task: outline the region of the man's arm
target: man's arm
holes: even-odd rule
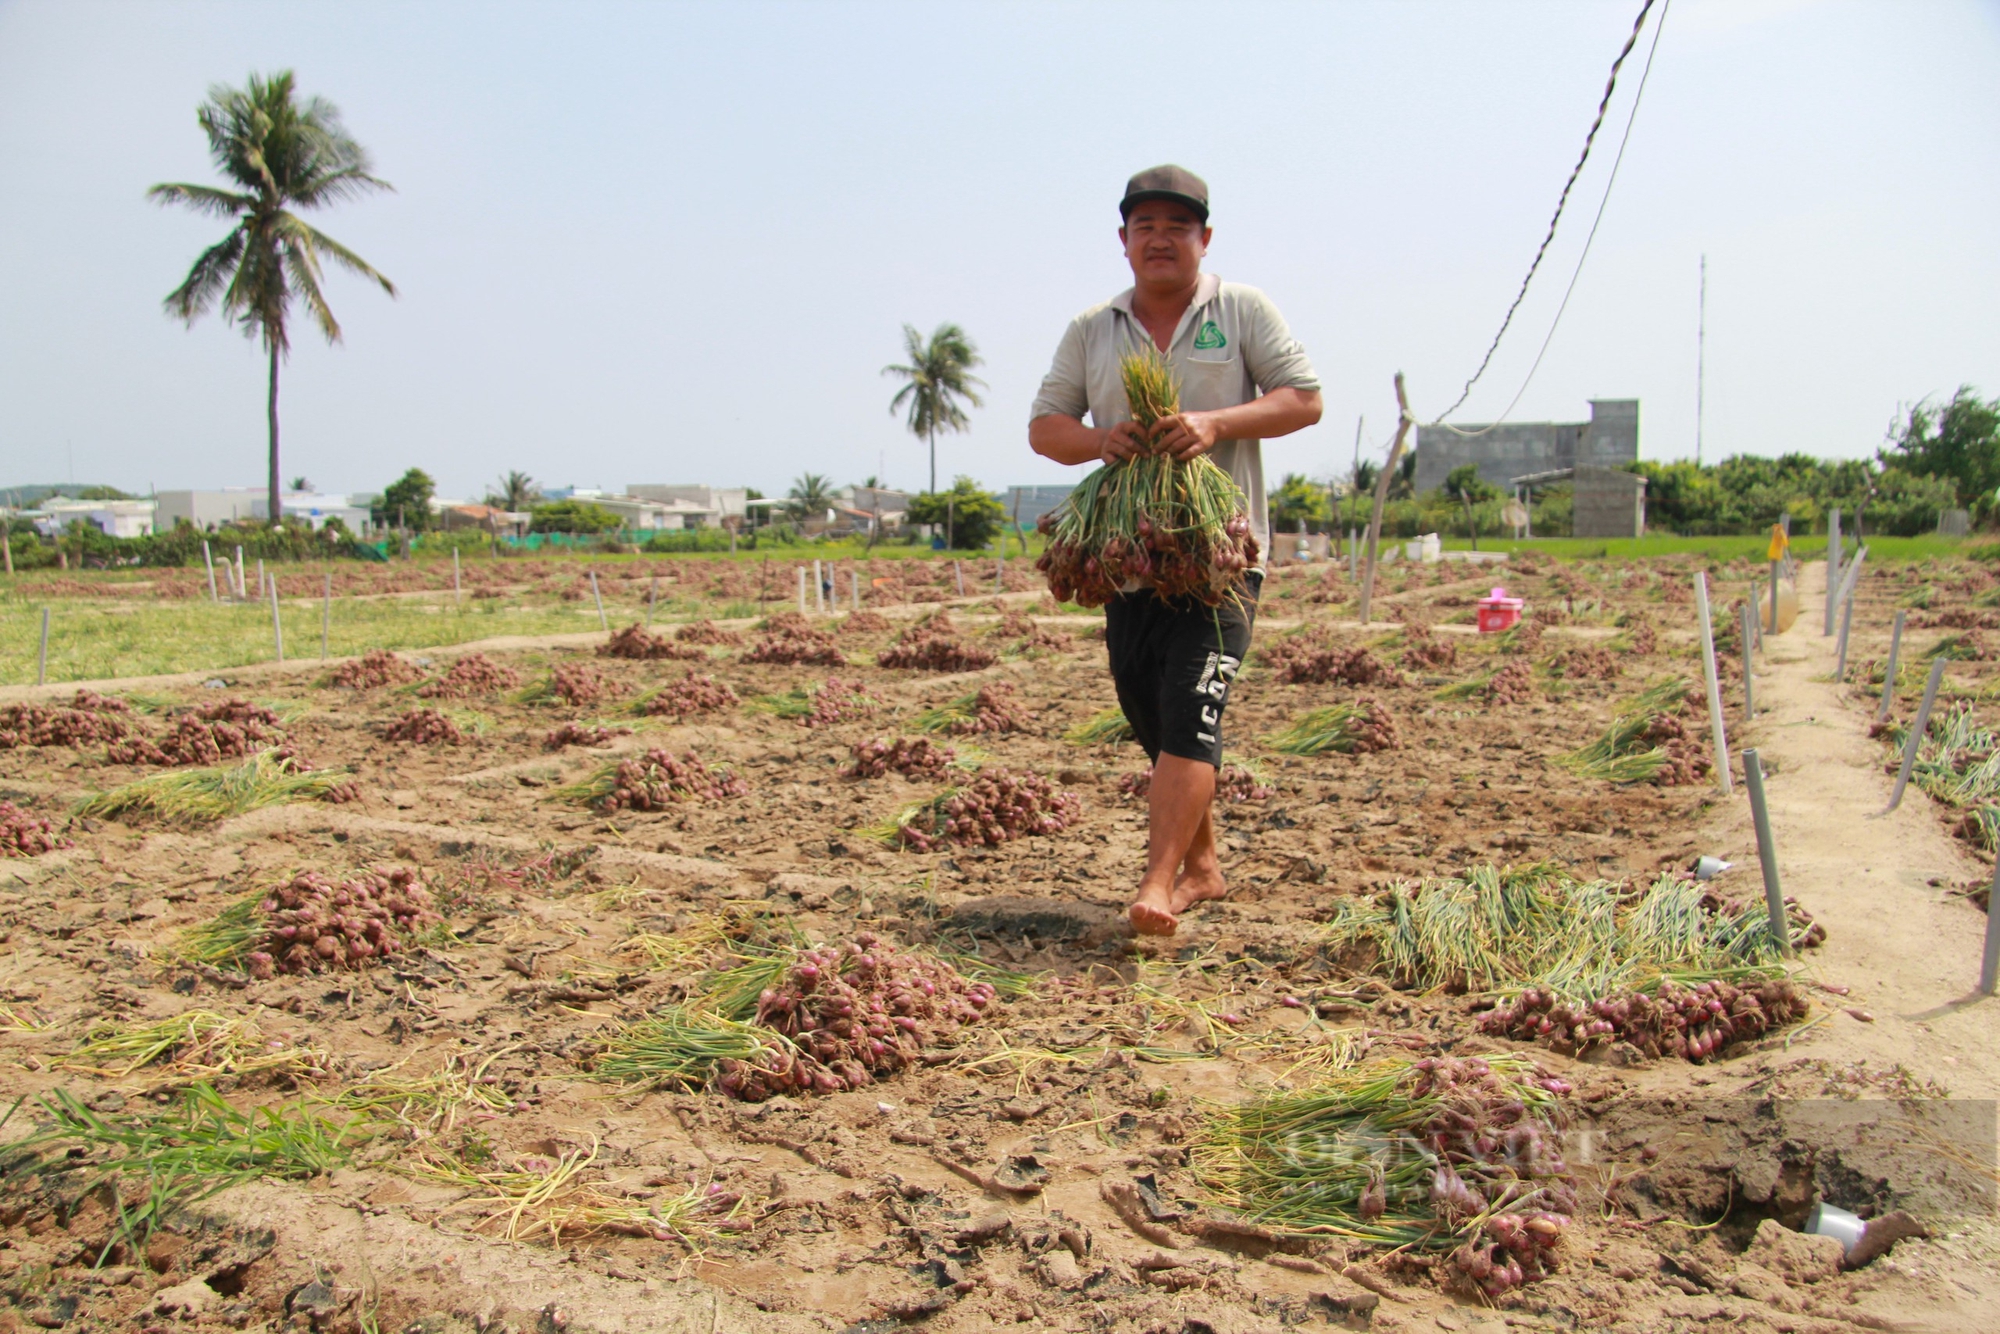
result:
[[[1286,387],[1275,389],[1245,404],[1212,411],[1186,411],[1164,419],[1159,424],[1159,441],[1165,449],[1184,461],[1208,452],[1221,440],[1278,438],[1316,424],[1321,418],[1323,407],[1320,391]]]
[[[1137,452],[1142,439],[1136,424],[1128,420],[1105,430],[1087,426],[1078,417],[1055,413],[1034,417],[1029,425],[1029,443],[1036,453],[1060,463],[1074,465],[1130,457]]]

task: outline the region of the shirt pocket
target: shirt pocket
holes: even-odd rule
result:
[[[1196,411],[1211,410],[1235,406],[1245,401],[1242,361],[1233,355],[1215,359],[1191,358],[1184,363],[1182,401],[1185,408]]]

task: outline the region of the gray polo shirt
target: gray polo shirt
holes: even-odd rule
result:
[[[1182,384],[1182,408],[1205,411],[1237,406],[1281,387],[1315,392],[1322,387],[1303,349],[1270,299],[1261,290],[1203,273],[1191,305],[1180,320],[1165,357]],[[1083,312],[1071,321],[1033,404],[1031,416],[1063,415],[1081,419],[1088,413],[1092,426],[1102,429],[1131,418],[1119,371],[1119,359],[1149,345],[1150,336],[1131,310],[1131,288],[1111,300]],[[1209,456],[1234,479],[1249,500],[1251,525],[1265,554],[1271,550],[1260,440],[1219,441]]]

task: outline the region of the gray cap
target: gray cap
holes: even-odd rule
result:
[[[1164,199],[1182,203],[1193,209],[1205,224],[1209,218],[1208,187],[1202,179],[1182,167],[1169,164],[1142,171],[1129,179],[1120,207],[1121,217],[1128,220],[1134,207],[1147,200]]]

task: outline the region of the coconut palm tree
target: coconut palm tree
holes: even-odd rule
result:
[[[826,476],[808,472],[797,478],[788,493],[789,499],[786,509],[793,518],[803,520],[823,516],[832,502],[830,480]]]
[[[489,495],[487,503],[491,506],[511,512],[526,512],[542,495],[539,485],[528,473],[512,469],[500,478],[497,489]]]
[[[178,183],[157,184],[146,193],[153,200],[234,221],[232,230],[197,259],[182,284],[164,299],[168,313],[190,324],[214,305],[248,337],[260,337],[268,356],[269,512],[274,526],[280,519],[278,387],[280,362],[289,350],[288,326],[292,299],[297,296],[330,344],[341,339],[341,330],[320,288],[324,258],[375,282],[393,298],[395,286],[359,256],[301,220],[292,209],[315,208],[392,186],[372,175],[368,153],[343,128],[337,108],[321,98],[296,99],[292,72],[282,71],[266,79],[252,74],[242,90],[216,84],[196,113],[216,167],[234,188]]]
[[[903,327],[908,363],[887,365],[881,373],[903,377],[907,381],[891,401],[891,414],[906,404],[908,429],[928,442],[930,458],[930,492],[936,493],[935,435],[941,430],[964,431],[970,422],[957,400],[962,398],[976,408],[983,403],[971,386],[984,387],[984,382],[970,374],[971,369],[983,363],[970,339],[958,325],[944,322],[925,340],[915,327],[907,324]]]

